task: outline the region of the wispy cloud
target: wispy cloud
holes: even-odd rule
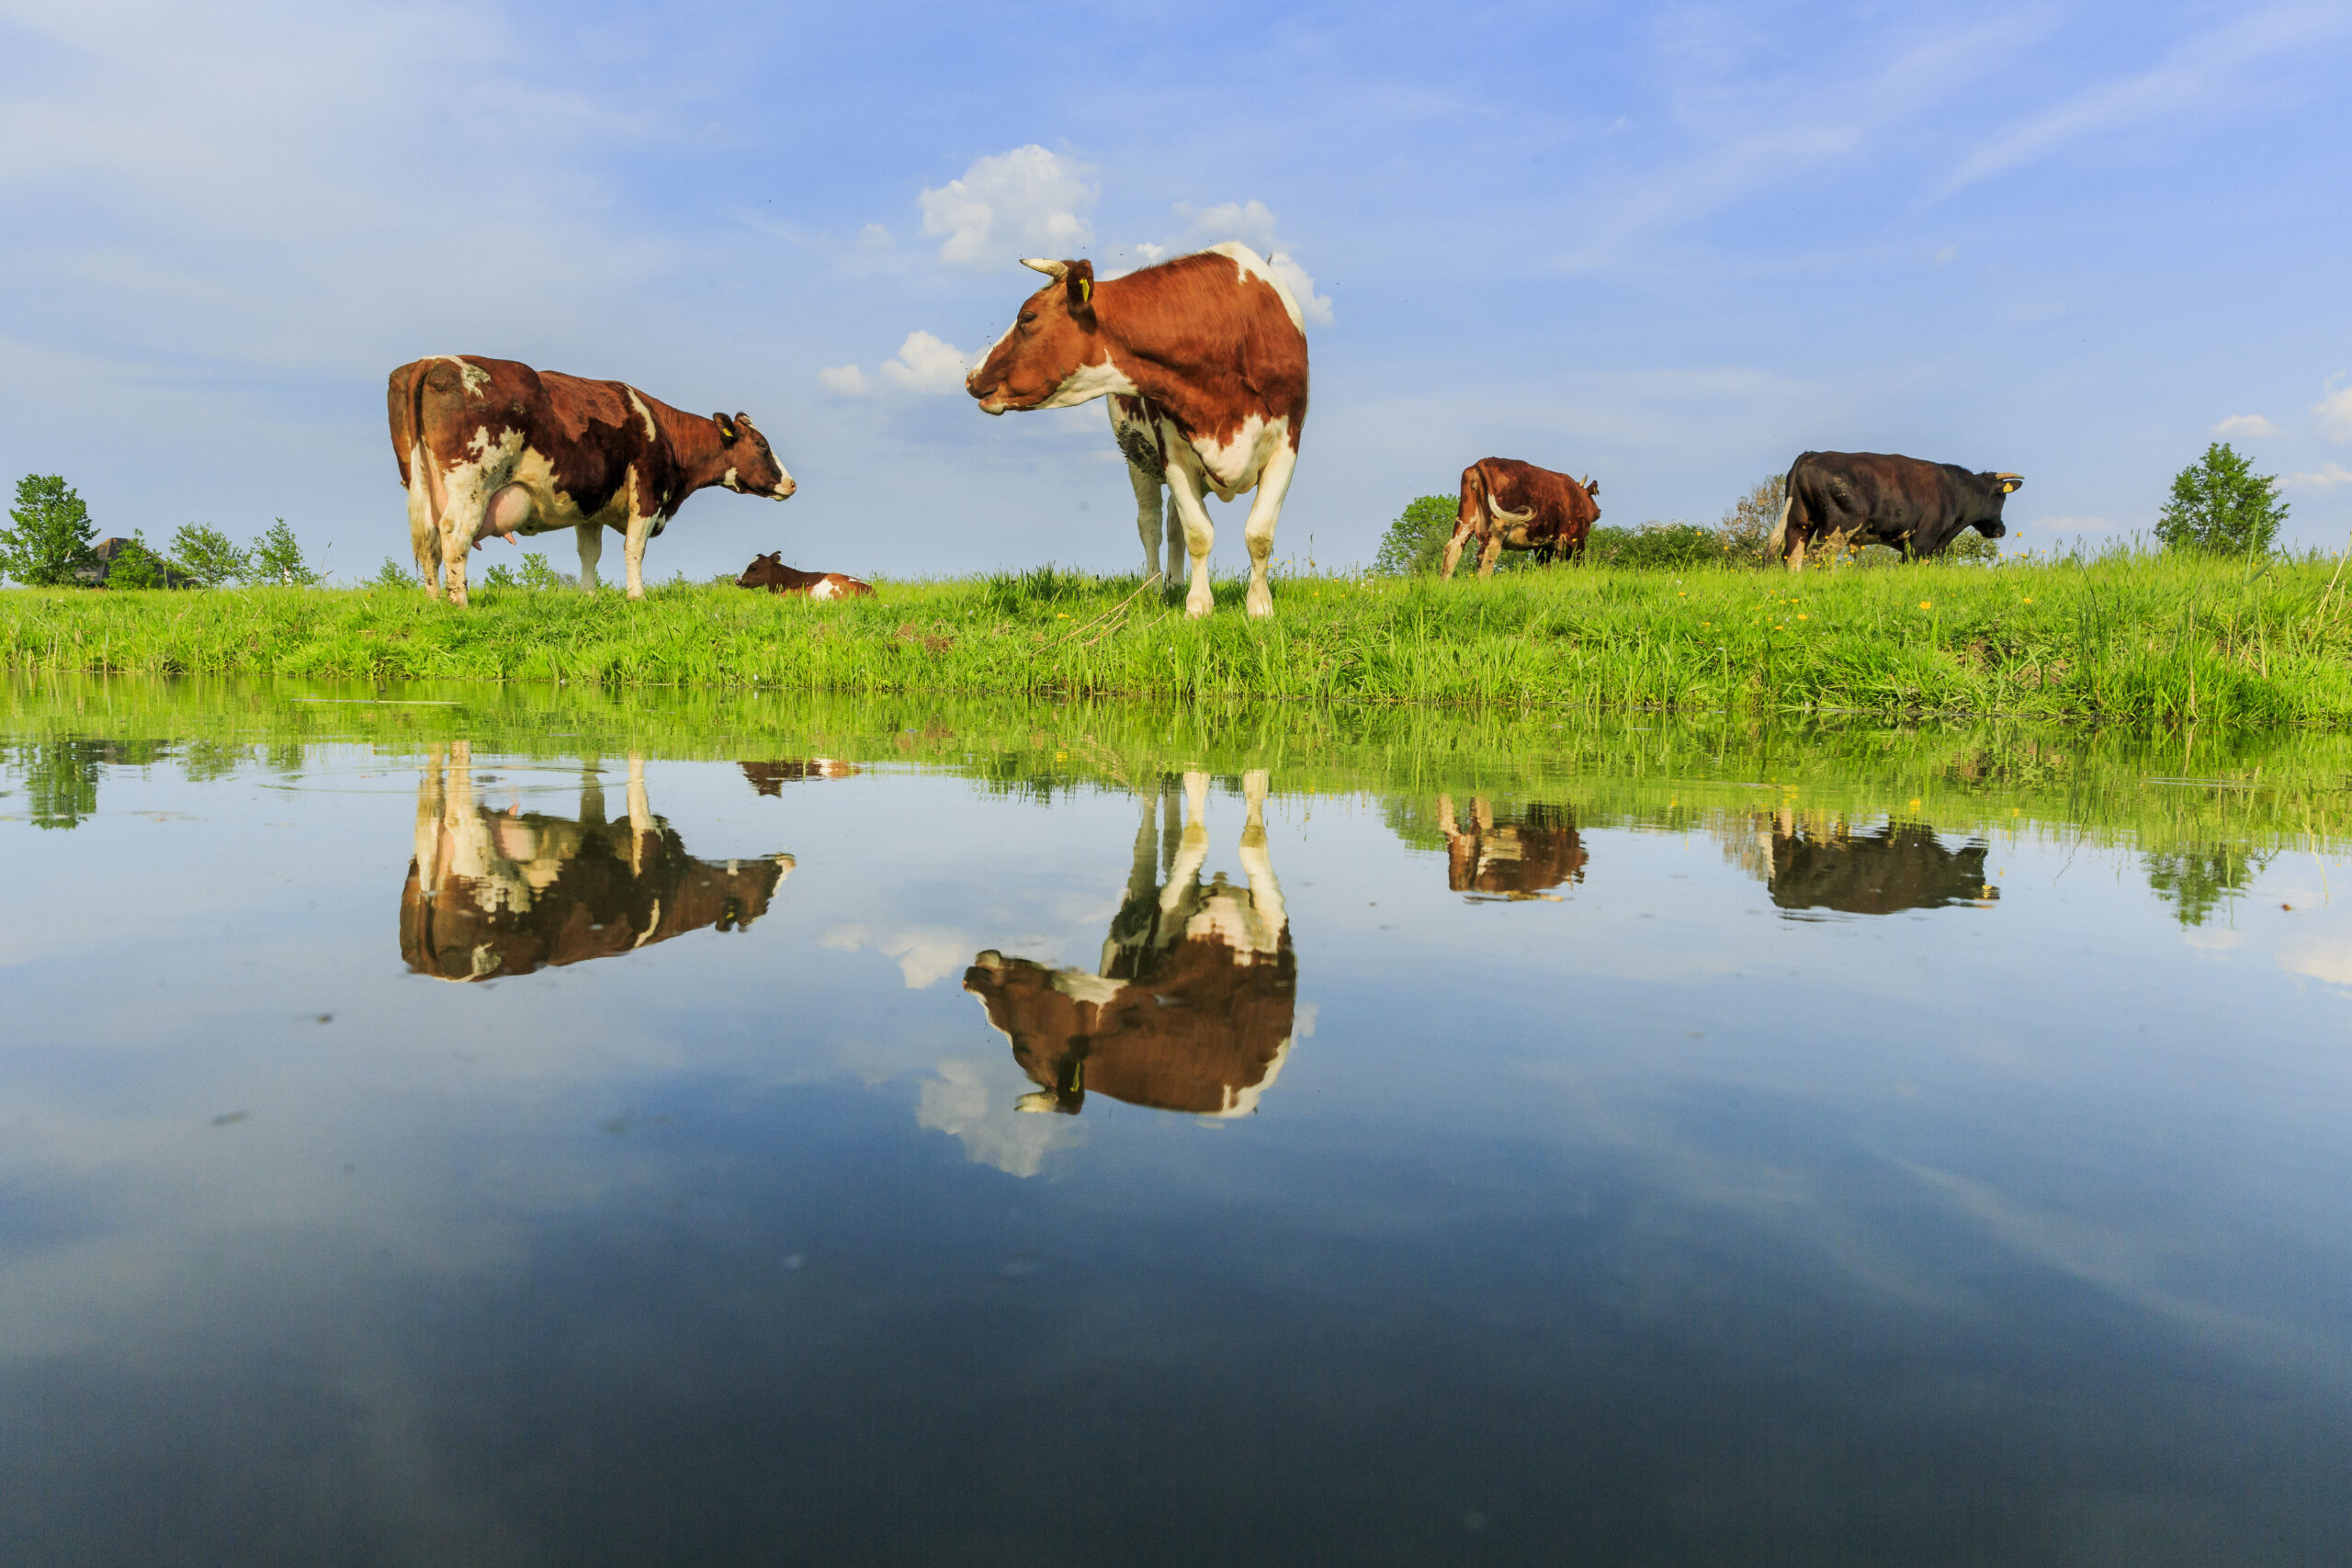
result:
[[[971,360],[964,352],[928,332],[916,331],[908,334],[897,355],[877,367],[879,384],[854,363],[819,369],[819,381],[836,395],[856,397],[888,387],[917,395],[937,395],[959,390]]]
[[[2329,462],[2314,472],[2292,474],[2286,482],[2292,486],[2315,489],[2331,489],[2338,485],[2352,483],[2352,472],[2338,463]]]
[[[2221,438],[2265,438],[2278,434],[2278,427],[2266,417],[2256,414],[2238,414],[2226,417],[2211,427],[2211,434]]]
[[[2086,89],[2055,107],[2007,129],[1977,148],[1944,180],[1936,196],[1947,196],[1967,186],[2045,157],[2086,138],[2119,131],[2175,116],[2218,98],[2235,86],[2244,69],[2352,28],[2352,12],[2338,5],[2271,8],[2240,19],[2181,44],[2154,69]],[[2233,101],[2251,102],[2251,95],[2232,94]]]
[[[2352,441],[2352,386],[2339,387],[2335,383],[2345,378],[2340,375],[2330,381],[2328,390],[2312,408],[2323,433],[2333,442]]]

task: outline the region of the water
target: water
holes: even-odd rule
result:
[[[1650,716],[1148,711],[484,692],[48,683],[8,688],[0,831],[11,876],[0,1023],[0,1560],[10,1563],[1487,1562],[2318,1563],[2352,1559],[2352,908],[2340,904],[2352,745],[2323,739],[1755,729]]]

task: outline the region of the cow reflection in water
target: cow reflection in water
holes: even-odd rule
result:
[[[1985,844],[1973,842],[1956,851],[1945,847],[1928,825],[1891,821],[1872,833],[1857,834],[1844,819],[1785,811],[1757,816],[1752,826],[1752,848],[1734,843],[1736,857],[1767,880],[1772,903],[1789,912],[1819,909],[1853,914],[1878,915],[1963,904],[1984,907],[1998,899],[1998,890],[1984,881]]]
[[[700,928],[740,931],[766,911],[775,890],[795,863],[789,855],[714,863],[690,857],[676,831],[650,810],[641,758],[628,760],[626,819],[608,822],[602,783],[594,767],[583,769],[577,820],[519,809],[501,813],[476,803],[469,744],[457,741],[446,754],[435,748],[419,785],[414,852],[401,907],[401,953],[412,971],[458,982],[514,976],[628,952]]]
[[[965,987],[982,998],[990,1023],[1011,1039],[1017,1064],[1042,1089],[1020,1098],[1020,1110],[1077,1113],[1090,1089],[1139,1106],[1216,1116],[1247,1115],[1274,1081],[1292,1041],[1297,977],[1283,899],[1269,862],[1262,818],[1268,774],[1259,770],[1244,775],[1246,817],[1238,852],[1248,886],[1232,886],[1221,872],[1204,886],[1199,877],[1208,852],[1205,773],[1185,773],[1181,818],[1176,791],[1165,785],[1146,798],[1125,899],[1105,942],[1098,972],[1059,968],[983,951],[965,976]]]
[[[1587,858],[1569,807],[1532,804],[1512,819],[1499,820],[1487,799],[1472,796],[1467,828],[1458,821],[1451,795],[1438,795],[1439,828],[1447,840],[1449,889],[1479,898],[1560,900],[1550,889],[1582,881]]]

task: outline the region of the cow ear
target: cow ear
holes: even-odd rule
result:
[[[727,445],[732,445],[739,437],[740,432],[734,422],[724,412],[717,412],[712,417],[721,434],[722,442]]]
[[[2001,491],[2005,495],[2015,491],[2022,487],[2022,476],[2015,473],[2001,473],[1996,476]]]
[[[1068,263],[1062,278],[1069,308],[1075,313],[1091,313],[1095,274],[1091,260],[1080,259]]]

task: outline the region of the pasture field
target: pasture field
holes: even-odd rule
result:
[[[16,671],[728,687],[868,694],[1506,704],[1774,713],[1999,716],[2352,728],[2352,579],[2335,560],[2245,562],[2120,552],[2093,560],[1914,566],[1800,574],[1713,568],[1678,571],[1589,567],[1503,574],[1491,581],[1291,575],[1277,582],[1275,616],[1252,624],[1238,612],[1239,582],[1219,583],[1217,615],[1199,623],[1133,577],[1100,579],[1047,569],[1016,576],[878,583],[875,599],[816,604],[713,585],[667,584],[635,604],[616,594],[485,588],[460,612],[409,589],[256,589],[201,592],[17,591],[0,594],[0,662]]]

